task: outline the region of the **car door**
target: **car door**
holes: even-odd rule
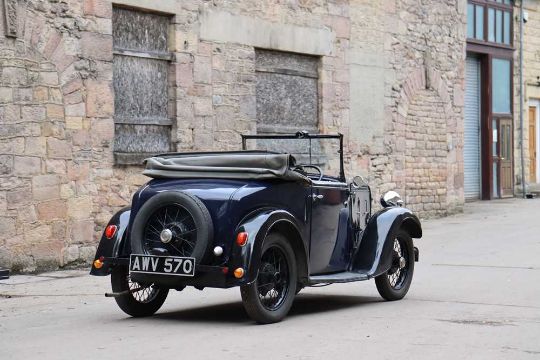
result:
[[[338,238],[339,223],[345,221],[345,228],[347,223],[347,207],[348,189],[346,183],[323,181],[313,181],[311,196],[311,225],[310,248],[310,274],[319,274],[329,272],[342,271],[346,269],[347,265],[346,263],[339,264],[331,263],[332,257]],[[342,232],[339,237],[347,236],[346,229],[341,229]]]

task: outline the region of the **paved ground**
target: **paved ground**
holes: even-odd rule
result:
[[[32,276],[16,276],[0,283],[0,359],[83,359],[116,358],[261,359],[356,359],[371,356],[376,359],[414,358],[421,359],[540,359],[540,200],[513,199],[468,204],[464,215],[424,222],[424,239],[417,241],[422,254],[409,295],[400,302],[383,302],[378,296],[373,282],[347,284],[304,290],[298,297],[288,318],[279,324],[259,326],[249,320],[241,305],[238,289],[200,291],[192,289],[170,295],[165,305],[155,317],[143,319],[132,319],[120,312],[113,300],[102,297],[109,289],[108,278],[93,278],[80,271],[65,271]]]

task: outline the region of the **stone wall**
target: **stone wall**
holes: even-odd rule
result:
[[[540,44],[537,42],[540,37],[540,2],[532,0],[524,0],[524,9],[528,14],[528,20],[524,25],[523,67],[524,93],[524,110],[523,114],[524,126],[523,140],[524,148],[525,174],[525,179],[527,183],[531,183],[530,168],[529,142],[533,136],[529,132],[529,113],[528,108],[535,101],[540,100],[540,88],[539,84],[540,78]],[[517,17],[519,14],[519,7],[514,7],[515,20],[514,23],[514,46],[516,50],[514,54],[514,174],[516,187],[515,190],[521,194],[521,138],[520,117],[519,108],[520,110],[519,67],[519,21]],[[540,179],[537,179],[537,183],[540,183]]]
[[[255,53],[256,48],[298,53],[319,57],[318,96],[318,127],[321,132],[343,132],[346,142],[347,175],[368,175],[377,198],[381,192],[395,188],[405,194],[405,200],[423,216],[442,215],[459,210],[463,203],[462,138],[463,77],[465,49],[465,1],[410,0],[356,1],[328,0],[257,1],[197,0],[171,1],[117,0],[119,4],[171,14],[170,50],[174,56],[171,82],[175,84],[172,97],[176,111],[172,137],[176,150],[239,149],[240,134],[257,132]],[[116,210],[129,204],[134,190],[145,182],[140,166],[114,165],[114,95],[112,89],[112,3],[106,0],[29,0],[18,2],[16,38],[5,32],[3,6],[0,15],[0,117],[0,265],[24,272],[90,261],[104,226]],[[420,162],[412,161],[421,153]]]

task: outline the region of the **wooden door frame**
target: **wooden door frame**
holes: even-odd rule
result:
[[[493,131],[492,124],[492,119],[502,117],[511,118],[514,123],[514,77],[513,70],[514,66],[513,57],[513,49],[503,49],[496,47],[467,42],[467,54],[474,55],[480,60],[481,72],[481,97],[480,102],[481,110],[480,119],[481,145],[480,143],[481,153],[480,157],[481,165],[481,194],[480,199],[485,200],[490,200],[494,198],[493,193],[493,158],[492,149],[493,143],[492,135]],[[492,62],[494,58],[508,60],[510,61],[510,114],[494,114],[492,110]],[[512,173],[512,188],[514,188],[514,178]],[[512,145],[514,142],[514,135],[512,132]],[[514,156],[512,156],[512,164],[514,164]],[[512,166],[512,172],[514,172],[513,165]],[[500,184],[500,178],[497,183]]]

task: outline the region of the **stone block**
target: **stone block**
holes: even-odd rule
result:
[[[25,140],[25,154],[28,155],[42,156],[46,155],[46,139],[43,137],[27,137]]]
[[[91,80],[87,80],[85,83],[87,93],[86,106],[86,112],[88,117],[111,117],[114,111],[113,96],[110,82]]]
[[[61,199],[52,200],[43,202],[38,204],[37,207],[38,219],[41,220],[48,221],[56,219],[65,219],[67,215],[66,201]]]
[[[112,61],[112,36],[89,32],[81,32],[81,45],[82,57],[97,60]]]
[[[52,118],[59,119],[63,119],[64,115],[64,108],[62,105],[54,104],[47,104],[46,106],[46,110],[47,118],[51,119]]]
[[[34,93],[33,97],[35,101],[40,102],[47,102],[49,99],[49,88],[48,88],[44,86],[36,86],[34,89]]]
[[[43,71],[45,72],[40,72],[39,77],[42,84],[55,86],[59,84],[58,72],[54,71]]]
[[[24,240],[26,244],[33,245],[46,242],[51,238],[52,233],[51,226],[45,224],[26,230],[24,236]]]
[[[71,243],[80,243],[78,244],[90,243],[93,241],[94,231],[94,219],[89,219],[87,220],[79,220],[71,222],[68,226],[68,230]]]
[[[194,111],[195,115],[200,116],[208,116],[213,115],[213,111],[212,98],[195,98],[193,99]]]
[[[63,264],[68,264],[77,261],[79,258],[79,246],[77,245],[71,245],[61,250],[63,254]]]
[[[49,88],[49,93],[50,101],[54,103],[62,103],[62,93],[60,89],[58,88]]]
[[[38,174],[41,172],[41,160],[39,157],[27,156],[14,156],[14,174],[18,176],[30,176]]]
[[[68,162],[67,169],[67,174],[69,181],[87,180],[89,174],[90,164],[87,162],[82,163]]]
[[[65,174],[66,172],[66,161],[64,160],[48,159],[46,159],[46,172],[48,173],[61,174]]]
[[[16,219],[12,217],[0,217],[0,238],[6,238],[11,236],[16,235]]]
[[[12,88],[8,87],[0,87],[0,103],[8,103],[13,101],[13,92]]]
[[[15,67],[9,67],[7,66],[2,68],[1,76],[0,80],[5,84],[13,85],[28,86],[28,73],[25,68]]]
[[[9,175],[12,173],[13,169],[13,156],[11,155],[0,155],[0,175]]]
[[[24,189],[12,191],[9,191],[6,196],[7,206],[8,209],[17,209],[23,206],[30,204],[32,198],[32,194],[29,188],[28,189],[24,188]]]
[[[193,72],[193,78],[195,83],[201,83],[210,84],[212,80],[212,68],[211,61],[210,57],[196,56],[195,58]]]
[[[86,115],[86,106],[84,102],[83,102],[76,104],[72,104],[66,105],[65,110],[65,112],[66,116],[79,117],[85,117]]]
[[[49,138],[47,141],[47,152],[49,157],[51,158],[64,159],[68,159],[72,158],[72,151],[71,146],[67,140],[61,140],[53,138]]]
[[[32,106],[28,105],[26,106],[22,106],[21,109],[21,117],[22,121],[27,122],[38,122],[42,121],[46,119],[46,107],[42,106]]]
[[[112,6],[110,1],[102,0],[84,0],[83,7],[84,14],[88,15],[92,15],[97,17],[108,18],[112,18]]]
[[[96,253],[96,246],[83,246],[79,248],[80,254],[80,259],[86,262],[87,263],[91,263],[94,259],[94,257]]]
[[[79,219],[77,220],[87,219],[91,218],[92,208],[93,208],[92,199],[90,196],[82,196],[78,197],[68,198],[68,216],[72,219]]]
[[[66,120],[66,129],[74,130],[78,130],[82,129],[82,125],[83,121],[82,117],[66,117],[65,122]]]
[[[23,223],[34,223],[38,220],[36,210],[34,205],[29,204],[29,205],[24,206],[19,208],[17,212],[18,212],[18,220]]]
[[[14,89],[14,95],[13,97],[14,101],[19,102],[29,102],[33,100],[33,89],[29,87],[25,88],[18,88]]]
[[[59,185],[60,181],[58,175],[54,174],[48,174],[46,175],[41,175],[33,177],[32,182],[32,190],[34,199],[40,201],[47,200],[56,199],[60,198],[60,190]]]
[[[21,106],[16,104],[5,104],[7,105],[0,106],[0,119],[2,119],[2,123],[5,124],[16,123],[20,121],[21,119]]]

